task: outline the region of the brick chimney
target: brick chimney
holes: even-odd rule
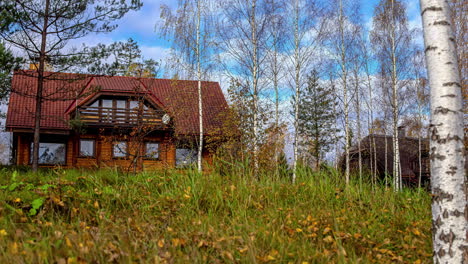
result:
[[[406,137],[405,128],[405,126],[400,126],[396,129],[398,129],[398,135],[399,139],[401,137]]]

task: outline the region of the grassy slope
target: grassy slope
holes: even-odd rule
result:
[[[75,171],[59,171],[43,173],[39,177],[29,173],[14,173],[4,170],[0,178],[0,186],[4,186],[0,193],[0,263],[80,263],[136,262],[203,263],[239,262],[244,263],[304,263],[429,263],[431,259],[430,218],[430,198],[427,193],[407,190],[398,194],[384,187],[373,190],[366,185],[353,184],[346,189],[331,175],[299,175],[297,184],[291,185],[287,179],[269,180],[251,180],[246,178],[211,174],[203,176],[190,172],[183,174],[172,172],[154,174],[122,175],[112,171],[83,172]],[[36,215],[29,215],[33,200],[38,208]]]

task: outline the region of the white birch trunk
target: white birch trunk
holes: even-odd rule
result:
[[[338,127],[337,125],[338,121],[337,119],[333,126],[333,134],[335,141],[335,163],[334,165],[335,169],[338,169],[339,157],[338,155],[339,151],[339,139],[337,131],[338,131]],[[332,75],[330,73],[330,83],[333,90],[333,94],[334,96],[338,96]],[[335,117],[339,116],[337,114],[336,104],[334,102],[333,107],[333,113]]]
[[[299,51],[300,47],[299,42],[299,5],[298,0],[295,1],[295,6],[294,11],[295,9],[294,28],[294,53],[295,75],[294,79],[295,85],[295,98],[294,121],[294,128],[295,130],[293,147],[294,157],[293,169],[292,182],[294,183],[296,179],[297,173],[298,146],[299,122],[299,112],[300,90],[300,75],[301,65],[299,56],[300,52]]]
[[[373,111],[373,101],[372,84],[370,72],[368,62],[369,64],[369,58],[366,49],[365,54],[365,60],[366,60],[364,64],[366,74],[367,86],[369,94],[369,116],[370,114],[369,121],[369,137],[370,160],[371,174],[372,180],[376,179],[377,169],[377,157],[375,141],[373,125],[374,118]]]
[[[349,135],[349,111],[347,81],[347,75],[348,73],[346,65],[347,60],[346,55],[346,49],[344,41],[344,30],[343,5],[342,0],[340,0],[339,5],[339,20],[340,42],[341,60],[341,64],[343,87],[344,114],[345,120],[345,181],[348,186],[350,179],[350,156]]]
[[[387,132],[385,128],[385,145],[384,143],[385,149],[385,154],[384,152],[385,158],[385,165],[384,172],[385,184],[387,187],[388,183],[387,179],[388,171],[388,151]]]
[[[465,161],[463,139],[463,113],[461,93],[461,86],[454,37],[451,25],[450,12],[448,2],[443,0],[420,0],[422,13],[425,44],[426,59],[431,91],[431,129],[430,133],[431,181],[433,198],[432,207],[434,263],[468,263],[468,225],[467,184],[464,172]]]
[[[198,157],[198,172],[201,173],[202,171],[202,161],[203,139],[204,141],[203,134],[204,133],[203,126],[203,115],[202,92],[202,85],[201,80],[202,76],[201,65],[200,42],[200,38],[201,8],[201,0],[197,0],[197,20],[196,29],[197,33],[196,40],[196,47],[197,69],[198,89],[198,93],[199,127],[199,134]]]
[[[358,141],[357,139],[358,149],[358,157],[359,177],[360,183],[362,183],[362,163],[361,142],[361,113],[359,89],[359,76],[358,69],[355,69],[354,74],[356,103],[356,109],[357,133]]]
[[[279,82],[278,77],[279,73],[278,56],[279,56],[278,51],[278,35],[274,34],[273,39],[274,44],[273,65],[273,82],[275,93],[275,134],[276,132],[275,139],[275,154],[274,152],[275,158],[275,171],[276,177],[279,177],[279,148],[280,142],[279,119]]]
[[[418,116],[419,125],[420,125],[418,133],[418,165],[419,169],[418,178],[418,187],[420,191],[422,180],[422,139],[421,141],[423,127],[422,118],[423,113],[422,112],[421,91],[421,82],[419,77],[417,81],[417,86]]]
[[[257,55],[258,49],[258,44],[256,28],[256,0],[252,0],[252,12],[250,20],[251,28],[252,32],[251,35],[252,39],[253,57],[252,73],[253,85],[253,105],[254,109],[253,118],[253,133],[254,138],[253,142],[254,146],[254,173],[255,177],[259,178],[259,156],[258,158],[259,152],[259,141],[258,102],[258,53]]]
[[[400,160],[399,146],[398,129],[398,110],[399,112],[397,73],[397,62],[396,53],[395,34],[394,5],[394,0],[391,1],[392,6],[391,11],[392,12],[391,31],[390,37],[391,41],[391,47],[392,69],[392,91],[393,129],[393,168],[394,186],[395,190],[401,190]]]

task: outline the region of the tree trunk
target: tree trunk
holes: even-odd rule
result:
[[[370,114],[369,123],[369,137],[370,161],[371,175],[372,179],[376,178],[377,171],[377,157],[375,141],[373,125],[374,118],[373,111],[373,100],[372,85],[370,72],[368,62],[369,64],[369,57],[366,49],[365,54],[365,61],[364,65],[366,74],[367,85],[369,93],[369,116]]]
[[[341,64],[343,87],[344,114],[345,120],[345,181],[348,186],[350,179],[350,154],[349,133],[349,107],[348,102],[347,75],[348,73],[346,64],[347,60],[346,55],[346,49],[344,41],[344,26],[343,9],[343,5],[342,0],[340,0],[339,5],[339,26],[340,38]]]
[[[44,22],[42,34],[41,39],[41,48],[39,58],[39,66],[37,71],[38,77],[36,96],[36,101],[35,99],[36,106],[34,118],[34,128],[32,162],[32,168],[33,172],[37,172],[38,168],[39,154],[40,132],[40,128],[42,105],[42,98],[44,78],[44,71],[46,59],[46,55],[47,35],[49,14],[50,0],[46,0],[45,4],[44,17]]]
[[[296,179],[297,173],[298,146],[299,122],[299,113],[300,91],[300,75],[301,65],[299,55],[299,48],[300,50],[299,41],[299,7],[298,0],[295,1],[294,36],[294,49],[295,71],[295,76],[294,80],[295,84],[295,98],[294,121],[294,128],[295,132],[294,137],[294,143],[293,147],[294,157],[293,169],[292,182],[294,183]]]
[[[273,33],[273,42],[274,48],[273,46],[274,51],[273,60],[273,84],[275,92],[275,134],[276,132],[275,139],[275,154],[274,152],[275,158],[275,171],[276,177],[279,177],[279,147],[280,142],[279,117],[279,83],[278,76],[279,72],[278,61],[278,35],[275,33]]]
[[[384,172],[385,184],[387,187],[388,183],[387,181],[388,169],[388,147],[387,136],[387,132],[385,128],[385,145],[384,143],[385,149],[385,154],[384,152],[385,158],[385,165]]]
[[[254,109],[253,118],[253,123],[254,144],[254,173],[255,177],[259,178],[259,156],[258,158],[259,152],[259,133],[258,110],[259,112],[258,105],[258,53],[258,44],[256,30],[256,0],[252,0],[252,6],[250,22],[252,31],[251,35],[252,39],[253,57],[252,73],[253,85],[253,105]]]
[[[201,65],[200,42],[200,38],[201,8],[200,1],[202,0],[197,0],[197,20],[196,29],[197,33],[196,40],[196,47],[197,69],[198,89],[198,93],[199,127],[199,134],[198,157],[198,172],[201,173],[202,171],[202,162],[203,140],[204,140],[203,135],[204,131],[203,130],[203,115],[202,92],[202,85],[201,80],[202,76]]]
[[[358,151],[358,158],[359,178],[361,184],[362,182],[362,163],[361,142],[361,120],[360,113],[361,109],[360,105],[359,84],[359,74],[357,69],[355,69],[354,73],[356,104],[356,109],[357,135],[358,141],[357,139]]]
[[[433,193],[432,207],[434,263],[468,263],[468,222],[466,217],[468,212],[467,199],[467,184],[464,169],[465,161],[463,139],[463,114],[460,77],[459,72],[454,37],[451,25],[450,12],[447,0],[421,0],[426,59],[431,91],[431,117],[430,146],[432,195]]]
[[[417,89],[418,109],[418,119],[419,123],[418,140],[418,166],[419,170],[418,177],[418,187],[420,191],[422,180],[422,139],[421,141],[423,127],[422,118],[422,108],[421,103],[422,105],[421,98],[421,83],[420,78],[418,78],[417,83]]]
[[[398,97],[397,69],[396,46],[395,41],[395,37],[394,4],[394,0],[391,1],[392,6],[391,10],[392,14],[391,29],[391,36],[390,34],[391,42],[391,48],[392,70],[392,97],[393,119],[393,168],[394,186],[395,190],[401,190],[400,160],[399,146],[398,129],[399,106]]]
[[[333,137],[335,141],[335,160],[334,164],[335,169],[338,169],[339,157],[338,152],[339,154],[338,140],[339,142],[338,134],[337,132],[338,128],[337,126],[338,120],[336,120],[333,125]],[[333,92],[332,92],[335,97],[338,96],[334,82],[332,73],[330,71],[330,84]],[[336,102],[333,105],[333,114],[336,119],[337,117]]]

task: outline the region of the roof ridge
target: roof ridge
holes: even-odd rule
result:
[[[173,81],[181,81],[194,82],[198,82],[198,80],[177,79],[160,78],[148,77],[125,76],[115,75],[102,75],[98,74],[82,73],[62,72],[43,71],[45,72],[43,73],[59,74],[72,75],[83,75],[89,77],[106,78],[118,78],[135,79],[139,80],[143,79],[148,80],[154,80]],[[14,71],[14,73],[21,72],[37,72],[37,70],[33,70],[27,69],[28,70],[21,69],[19,70]],[[201,80],[202,82],[207,83],[220,83],[217,81],[213,81]]]

